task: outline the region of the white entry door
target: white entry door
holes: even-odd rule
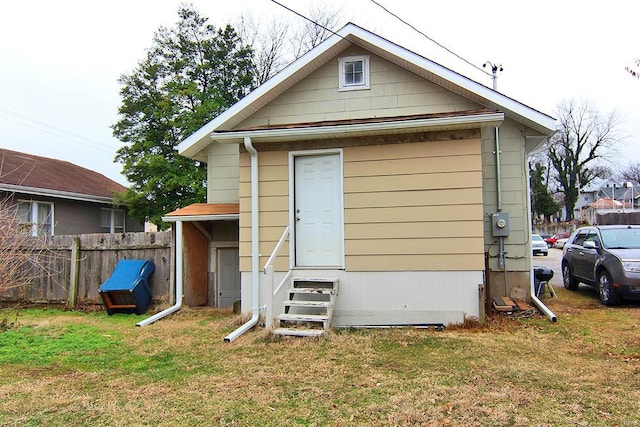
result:
[[[240,300],[241,295],[241,291],[239,267],[239,252],[237,248],[218,248],[218,276],[219,292],[218,307],[231,307],[235,302]]]
[[[294,188],[295,248],[296,266],[303,267],[341,267],[343,263],[343,230],[341,170],[341,157],[339,153],[297,156],[294,159]]]

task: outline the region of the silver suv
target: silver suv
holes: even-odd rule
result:
[[[629,299],[640,300],[640,226],[634,225],[610,225],[606,226],[590,226],[577,229],[571,236],[563,248],[562,269],[564,288],[571,290],[576,290],[580,282],[596,287],[600,299],[603,304],[610,306],[621,304],[622,299]]]

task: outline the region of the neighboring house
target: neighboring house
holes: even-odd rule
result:
[[[624,182],[620,183],[612,180],[606,180],[600,187],[598,191],[598,197],[607,198],[621,202],[626,205],[630,205],[637,195],[637,191],[631,182]]]
[[[638,197],[638,192],[630,182],[619,183],[612,180],[606,180],[598,184],[598,188],[586,190],[580,192],[580,200],[576,204],[574,218],[586,221],[590,224],[597,224],[597,219],[596,215],[603,215],[609,213],[621,213],[633,211]]]
[[[331,321],[332,326],[356,326],[458,323],[483,316],[485,285],[490,282],[492,296],[507,295],[529,299],[532,276],[528,159],[556,130],[555,119],[350,23],[183,141],[178,148],[182,155],[208,163],[208,205],[227,207],[216,214],[199,205],[188,213],[174,212],[166,218],[175,222],[179,244],[210,248],[238,248],[242,310],[245,315],[266,307],[267,325],[280,313],[289,287],[299,282],[340,283]],[[222,268],[215,251],[209,250],[209,281],[196,286],[213,286]],[[203,265],[179,258],[186,294],[193,285],[189,274]],[[188,257],[199,251],[185,251]]]
[[[582,219],[589,224],[598,224],[597,215],[604,215],[610,213],[618,213],[624,211],[625,207],[630,208],[631,205],[626,206],[623,202],[606,197],[604,197],[596,200],[589,204],[586,208],[582,209]]]
[[[114,193],[125,191],[125,187],[100,174],[68,162],[4,149],[0,149],[0,196],[6,203],[17,206],[17,214],[22,224],[34,235],[54,235],[100,233],[115,233],[144,230],[144,226],[130,217],[125,206],[114,205]]]

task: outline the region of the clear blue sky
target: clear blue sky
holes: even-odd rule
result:
[[[0,147],[66,160],[97,171],[121,183],[126,183],[113,159],[121,144],[113,138],[109,127],[117,121],[117,109],[120,105],[118,77],[134,68],[152,42],[153,35],[160,25],[172,26],[177,20],[178,0],[111,0],[106,2],[23,0],[3,3],[0,21]],[[621,152],[625,160],[640,161],[640,81],[630,77],[623,69],[640,56],[637,15],[632,1],[547,1],[527,2],[503,1],[481,2],[468,0],[447,2],[376,0],[437,41],[479,67],[488,59],[505,67],[498,80],[498,90],[532,107],[552,115],[561,99],[589,97],[603,113],[616,108],[625,121],[620,130],[627,136]],[[489,77],[450,54],[396,20],[369,0],[317,2],[341,8],[344,22],[351,21],[486,85],[492,85]],[[249,11],[260,16],[278,15],[293,22],[298,19],[269,0],[193,0],[193,4],[216,25],[223,25]],[[284,4],[304,12],[306,0],[280,0]]]

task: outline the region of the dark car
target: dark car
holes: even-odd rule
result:
[[[564,233],[559,233],[555,234],[552,236],[544,239],[550,249],[556,246],[556,242],[560,239],[566,239],[570,237],[571,233],[563,232]]]
[[[603,304],[610,306],[621,304],[622,299],[640,300],[640,226],[610,225],[606,226],[592,226],[580,228],[572,234],[563,249],[562,268],[564,288],[571,290],[576,290],[580,282],[596,287],[600,299]]]

